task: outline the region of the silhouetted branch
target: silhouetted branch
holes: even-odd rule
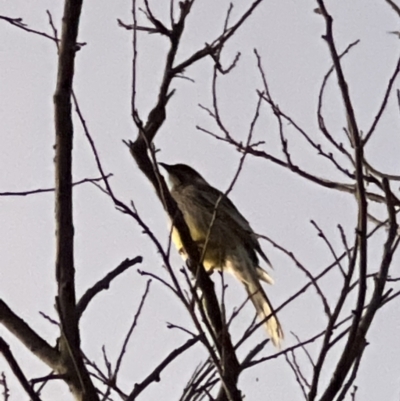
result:
[[[6,327],[9,332],[10,332],[24,344],[26,348],[51,368],[56,370],[60,363],[60,356],[57,350],[51,346],[34,331],[30,327],[27,323],[26,323],[7,306],[4,301],[0,299],[0,323]]]
[[[0,192],[0,196],[25,196],[29,195],[42,193],[53,192],[55,191],[55,188],[46,188],[42,189],[38,189],[25,191],[11,192],[12,191],[4,192]],[[86,178],[82,180],[72,183],[72,186],[76,186],[85,183],[92,183],[102,181],[104,180],[103,176],[98,178],[90,179],[91,178]],[[109,174],[105,177],[108,178],[112,176],[112,174]]]
[[[306,384],[306,380],[303,375],[300,369],[296,360],[295,355],[293,351],[290,352],[285,354],[285,359],[291,369],[302,392],[305,400],[307,400]]]
[[[118,357],[116,363],[115,368],[112,376],[116,379],[118,375],[122,362],[124,356],[126,352],[128,344],[134,329],[137,326],[138,320],[140,316],[145,302],[150,290],[151,280],[148,280],[146,286],[146,287],[137,310],[135,314],[131,325],[126,335]]]
[[[101,291],[109,289],[112,280],[117,277],[131,267],[137,264],[142,262],[142,258],[143,257],[139,256],[133,259],[126,259],[118,266],[113,270],[107,274],[104,278],[100,280],[87,290],[78,302],[76,308],[76,312],[79,319],[93,298]]]
[[[392,0],[385,0],[392,8],[397,14],[400,18],[400,7]]]
[[[16,27],[26,31],[30,33],[33,33],[51,40],[58,42],[58,39],[47,34],[30,28],[24,23],[22,18],[12,18],[0,15],[0,19],[5,21]]]
[[[126,400],[127,401],[131,401],[135,400],[137,396],[153,382],[159,382],[162,371],[173,361],[180,355],[191,347],[199,341],[199,337],[190,338],[186,343],[172,351],[153,371],[153,372],[146,377],[141,383],[135,383],[134,388]]]
[[[98,395],[83,360],[80,345],[80,335],[76,310],[74,254],[74,234],[72,204],[72,168],[73,128],[71,99],[75,66],[76,46],[82,6],[82,0],[66,0],[64,6],[63,20],[58,56],[58,68],[56,89],[54,93],[56,148],[55,164],[56,190],[55,194],[56,214],[56,277],[58,288],[58,294],[56,300],[57,311],[59,315],[61,328],[61,336],[58,344],[64,371],[69,377],[68,384],[71,391],[78,400],[84,393],[87,400],[95,401],[99,400]]]
[[[27,24],[23,22],[23,18],[13,18],[5,16],[0,16],[0,20],[3,20],[9,23],[14,26],[30,33],[31,33],[44,37],[53,41],[58,44],[59,43],[59,39],[57,37],[46,34],[48,33],[43,32],[33,29],[29,28]],[[80,43],[76,43],[76,50],[79,50],[79,48],[86,45],[86,43],[82,42]]]
[[[367,133],[363,139],[363,144],[365,145],[371,137],[375,131],[376,128],[383,114],[387,107],[387,103],[393,87],[395,81],[400,71],[400,59],[399,57],[397,64],[393,73],[390,79],[389,80],[383,99],[378,112],[374,119],[374,120],[370,128]]]
[[[25,391],[29,396],[32,401],[42,401],[38,394],[34,391],[32,387],[29,383],[26,377],[12,353],[8,344],[4,340],[4,339],[0,337],[0,352],[4,357],[8,363],[12,371],[18,380]]]
[[[10,397],[10,392],[6,376],[4,372],[3,371],[0,375],[0,386],[2,387],[3,391],[2,390],[3,401],[9,401]]]

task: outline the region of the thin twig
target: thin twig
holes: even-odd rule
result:
[[[295,358],[293,350],[289,353],[284,354],[285,358],[285,359],[295,376],[296,380],[297,384],[298,383],[303,395],[305,400],[307,400],[307,395],[303,380],[303,377],[297,364],[294,360]],[[290,360],[290,355],[292,356],[292,360]]]
[[[139,305],[131,325],[124,340],[121,350],[117,359],[116,364],[113,375],[114,378],[117,378],[120,368],[122,363],[123,357],[126,352],[128,344],[134,329],[136,327],[145,302],[150,290],[151,280],[148,280],[146,286],[145,290],[143,294]]]
[[[4,192],[0,192],[0,196],[24,196],[43,193],[54,192],[56,188],[43,188],[39,189],[24,191],[11,192],[11,191]],[[80,185],[86,183],[93,183],[101,181],[104,181],[104,177],[98,177],[100,178],[86,178],[76,182],[72,183],[72,186],[75,186]],[[105,176],[107,179],[113,175],[109,174]]]
[[[97,282],[90,288],[86,291],[77,304],[76,309],[76,313],[79,319],[93,298],[100,292],[108,289],[112,280],[117,277],[131,267],[137,264],[142,262],[142,258],[143,257],[139,256],[133,259],[127,259],[123,261],[120,265],[110,272],[103,278]]]
[[[191,347],[199,341],[199,337],[198,336],[188,340],[186,343],[172,351],[142,382],[135,384],[133,389],[125,401],[134,401],[139,394],[147,387],[153,382],[159,382],[162,371],[173,361],[180,355]]]
[[[386,108],[388,100],[392,90],[395,81],[400,71],[400,58],[399,58],[394,71],[388,82],[385,94],[384,95],[382,102],[378,111],[371,126],[363,140],[363,144],[365,145],[369,140],[375,131],[376,128]]]

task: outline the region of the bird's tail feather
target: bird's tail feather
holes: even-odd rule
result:
[[[274,345],[279,348],[284,337],[283,331],[279,321],[267,296],[259,283],[255,284],[253,283],[245,282],[245,287],[252,302],[256,310],[258,316],[261,321],[265,321],[264,325]]]
[[[235,259],[231,258],[225,262],[224,270],[226,270],[233,274],[237,279],[243,283],[250,299],[254,305],[259,319],[264,322],[264,325],[274,345],[279,348],[284,337],[283,331],[279,321],[271,304],[259,281],[260,279],[267,282],[272,283],[273,281],[267,273],[261,268],[254,268],[250,261],[244,257]]]
[[[259,279],[269,284],[274,284],[274,280],[273,279],[265,270],[258,266],[256,269],[257,274]]]

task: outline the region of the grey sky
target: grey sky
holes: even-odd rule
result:
[[[317,139],[316,109],[320,84],[331,64],[327,47],[321,37],[325,29],[322,17],[313,11],[317,6],[315,1],[265,0],[225,50],[222,59],[228,65],[239,50],[242,57],[233,72],[219,81],[219,97],[222,115],[232,135],[239,140],[245,141],[257,101],[256,89],[263,89],[253,50],[258,48],[270,85],[270,89],[280,107]],[[168,242],[167,219],[151,187],[134,163],[122,141],[136,138],[136,132],[130,116],[131,75],[131,33],[117,26],[117,18],[131,24],[130,1],[98,1],[85,3],[79,39],[87,44],[78,52],[75,81],[75,91],[106,171],[114,174],[111,182],[118,196],[128,202],[132,199],[144,220],[166,246]],[[56,76],[56,47],[50,40],[20,30],[0,20],[0,114],[2,145],[0,149],[0,191],[20,191],[53,186],[54,131],[52,98]],[[323,189],[263,160],[248,156],[243,171],[230,196],[257,232],[267,235],[296,254],[313,273],[319,272],[333,260],[309,220],[316,220],[338,250],[342,250],[337,224],[343,224],[350,239],[354,236],[355,202],[352,196]],[[54,204],[52,193],[26,197],[0,197],[0,251],[2,262],[0,269],[0,292],[8,304],[52,344],[58,331],[37,313],[41,310],[54,318]],[[384,0],[327,1],[335,20],[334,27],[339,51],[358,38],[361,42],[345,59],[344,64],[361,129],[366,131],[370,127],[399,54],[399,39],[387,32],[399,30],[399,20]],[[213,185],[223,190],[227,189],[236,171],[241,156],[234,149],[197,130],[196,125],[216,131],[215,124],[198,105],[212,106],[210,93],[212,62],[206,59],[185,73],[196,82],[181,80],[175,82],[176,93],[169,104],[167,119],[156,139],[159,160],[169,163],[182,162],[192,165]],[[140,269],[165,275],[155,248],[135,222],[115,210],[110,200],[90,183],[75,189],[76,270],[78,295],[127,257],[144,256]],[[166,321],[194,328],[182,305],[163,286],[153,282],[151,292],[124,364],[122,379],[126,389],[145,377],[168,352],[187,338],[182,332],[166,328]],[[143,293],[146,281],[134,268],[115,281],[110,290],[98,296],[82,319],[83,346],[90,359],[101,360],[101,346],[105,344],[110,358],[114,358]],[[400,394],[400,317],[398,301],[394,301],[381,312],[368,337],[370,342],[357,381],[357,401],[399,400]],[[239,383],[248,400],[278,399],[282,401],[301,399],[302,395],[288,366],[282,358],[247,370]],[[165,38],[141,33],[139,37],[138,86],[137,104],[142,118],[155,103],[165,49]],[[189,19],[180,57],[186,56],[220,34],[229,1],[198,1]],[[280,319],[286,332],[285,345],[295,344],[291,331],[304,339],[321,330],[326,322],[322,307],[314,291],[310,291],[282,311]],[[392,95],[392,103],[366,153],[379,169],[396,175],[400,168],[398,131],[400,124],[398,108]],[[142,394],[142,400],[176,399],[193,369],[207,355],[199,345],[174,363],[162,376],[161,381]],[[277,307],[308,281],[288,258],[265,242],[262,246],[274,265],[275,286],[266,290]],[[22,17],[29,27],[51,33],[45,10],[49,9],[58,28],[62,13],[61,2],[47,1],[0,0],[0,15]],[[340,176],[293,132],[289,139],[295,163],[334,180]],[[76,119],[74,154],[74,180],[99,176],[90,148]],[[334,79],[328,82],[324,113],[332,131],[344,140],[345,117]],[[264,105],[262,117],[254,135],[270,153],[279,155],[281,151],[276,121]],[[1,327],[0,331],[31,377],[50,373]],[[246,294],[235,281],[229,278],[228,305],[238,307]],[[250,305],[233,326],[233,335],[239,336],[253,314]],[[45,391],[61,400],[72,399],[65,386],[55,384]],[[338,294],[333,274],[321,282],[331,300]],[[7,373],[11,384],[12,400],[25,399],[11,373]],[[236,18],[249,2],[236,0],[232,18]],[[383,250],[378,248],[371,255],[371,270]],[[245,348],[249,349],[265,335],[261,330]],[[174,249],[171,258],[177,269],[183,264]],[[0,371],[8,371],[5,361],[0,358]],[[156,7],[159,17],[166,15],[166,9]],[[318,350],[318,343],[309,349],[314,357]],[[392,274],[400,273],[397,264]]]

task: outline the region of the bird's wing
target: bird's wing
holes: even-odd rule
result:
[[[219,200],[217,211],[218,215],[235,223],[235,226],[248,233],[254,233],[250,226],[248,222],[238,210],[228,197],[226,196],[220,191],[210,186],[206,186],[202,191],[200,187],[199,195],[202,199],[201,202],[209,208],[213,210]]]
[[[229,225],[243,241],[248,247],[250,252],[256,252],[264,259],[266,263],[272,267],[271,263],[268,258],[262,250],[258,241],[257,237],[246,218],[242,215],[230,199],[217,189],[210,186],[208,186],[202,190],[199,188],[200,203],[206,205],[208,209],[214,210],[216,204],[219,200],[219,204],[217,208],[217,216],[230,223]]]

